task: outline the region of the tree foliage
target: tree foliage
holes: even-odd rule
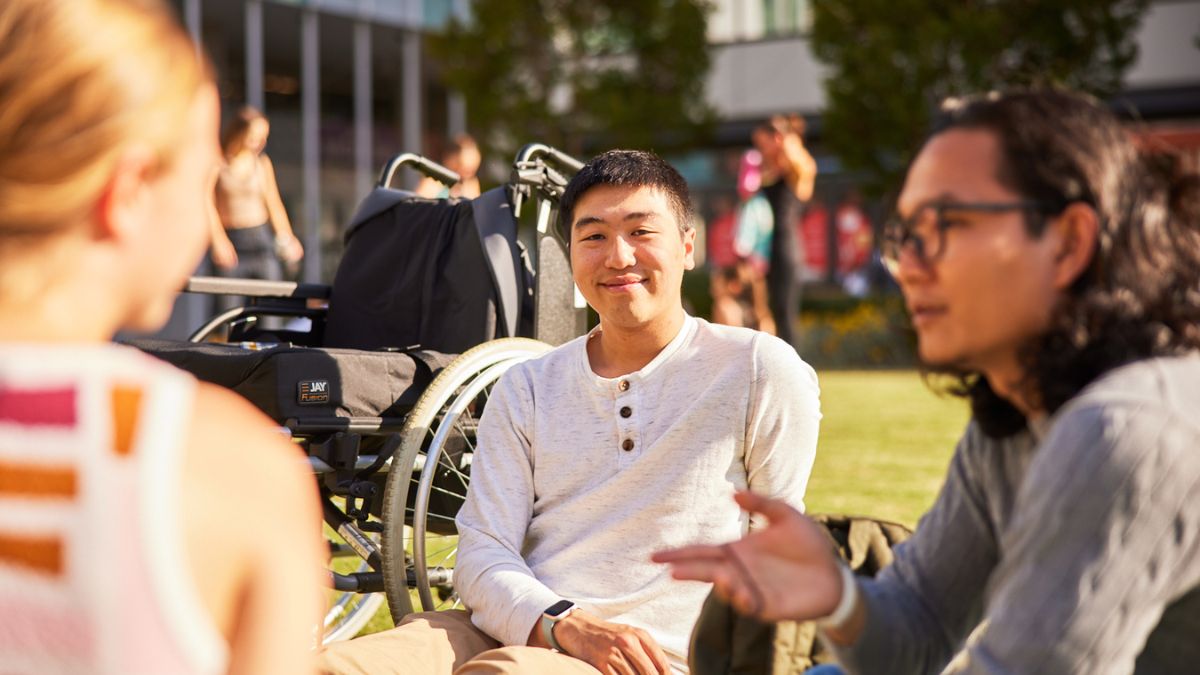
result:
[[[712,117],[703,94],[709,63],[705,32],[710,0],[473,0],[468,23],[452,21],[446,33],[431,38],[429,47],[449,86],[465,94],[469,124],[487,149],[508,156],[527,142],[543,142],[578,155],[597,146],[667,149],[662,146],[692,143],[706,129]]]
[[[924,136],[939,102],[949,96],[1028,85],[1062,85],[1104,96],[1118,91],[1124,73],[1136,58],[1135,31],[1148,4],[1147,0],[813,0],[812,46],[817,58],[829,67],[823,125],[825,141],[849,169],[862,172],[871,193],[897,188],[904,168]]]

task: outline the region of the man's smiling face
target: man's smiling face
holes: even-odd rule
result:
[[[597,185],[583,194],[575,205],[570,233],[572,270],[576,285],[604,324],[632,329],[666,318],[681,310],[681,285],[684,271],[694,267],[694,228],[682,232],[666,192],[653,187],[612,185]]]

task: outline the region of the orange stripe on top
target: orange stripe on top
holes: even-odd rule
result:
[[[125,386],[116,386],[112,389],[113,435],[113,448],[116,454],[124,456],[130,454],[133,448],[133,438],[136,429],[142,392],[140,388]]]
[[[63,574],[64,564],[64,549],[62,540],[57,537],[39,537],[16,535],[0,532],[0,563],[26,568],[57,576]]]
[[[0,461],[0,496],[12,496],[42,498],[73,498],[78,492],[78,475],[72,466],[41,466]]]

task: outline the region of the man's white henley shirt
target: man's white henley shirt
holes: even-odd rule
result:
[[[686,663],[688,638],[710,585],[671,579],[668,568],[649,561],[652,551],[694,543],[716,543],[737,539],[749,524],[731,497],[736,488],[784,499],[800,510],[814,460],[820,415],[816,374],[787,343],[766,334],[688,317],[676,338],[640,371],[616,378],[600,378],[590,368],[584,336],[510,370],[495,387],[481,421],[467,500],[457,517],[460,539],[454,583],[476,626],[507,645],[524,645],[544,609],[564,597],[602,619],[643,628],[664,648],[677,668]]]

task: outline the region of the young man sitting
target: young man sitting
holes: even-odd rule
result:
[[[753,495],[738,496],[745,508],[768,516],[770,526],[730,545],[693,547],[657,555],[681,579],[708,580],[741,611],[770,620],[824,618],[824,634],[846,670],[857,673],[1195,673],[1200,657],[1200,426],[1200,179],[1163,158],[1141,156],[1110,111],[1084,96],[1060,91],[1035,91],[973,99],[952,105],[911,166],[882,250],[908,302],[923,361],[958,376],[961,393],[969,398],[974,416],[956,451],[941,493],[911,539],[897,547],[894,563],[873,580],[856,580],[836,562],[821,531],[785,504]]]
[[[654,550],[691,541],[720,542],[747,532],[748,519],[729,498],[735,490],[749,489],[800,509],[813,462],[820,416],[816,376],[789,345],[765,333],[716,325],[686,315],[681,302],[682,273],[693,266],[694,232],[686,183],[674,168],[649,152],[609,151],[590,161],[568,185],[560,204],[560,230],[569,244],[574,281],[601,320],[596,330],[541,357],[514,367],[497,384],[481,421],[468,498],[458,517],[460,537],[454,586],[469,610],[416,614],[391,631],[332,646],[322,654],[328,672],[411,673],[487,672],[608,673],[662,673],[685,670],[688,637],[710,585],[677,581],[649,559]]]

